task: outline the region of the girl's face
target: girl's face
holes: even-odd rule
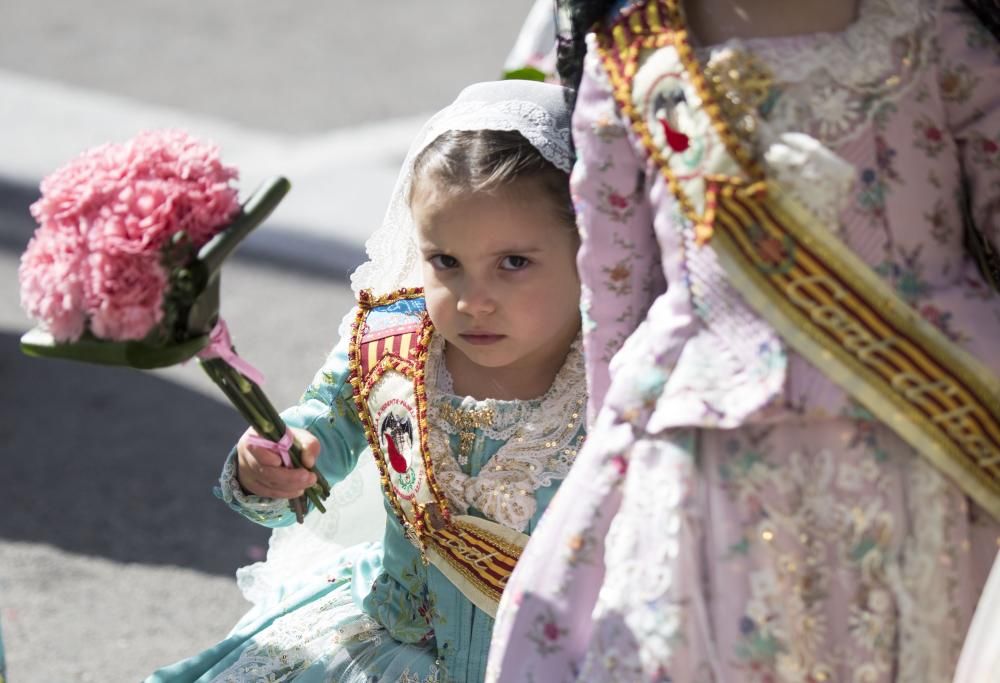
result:
[[[528,399],[545,392],[560,367],[579,328],[580,282],[574,265],[578,242],[574,229],[561,222],[549,196],[539,181],[529,178],[518,180],[499,194],[443,194],[433,181],[419,181],[410,204],[417,227],[418,243],[423,259],[423,280],[428,311],[436,329],[459,357],[459,364],[470,362],[481,379],[489,378],[505,385],[526,387],[535,384],[541,389]]]

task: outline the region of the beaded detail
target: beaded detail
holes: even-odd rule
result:
[[[540,399],[525,401],[475,400],[466,396],[456,408],[450,380],[443,362],[444,338],[432,337],[426,372],[430,423],[429,446],[437,480],[454,508],[460,514],[474,507],[491,519],[512,529],[524,531],[537,508],[534,492],[566,476],[583,441],[586,398],[586,385],[580,340],[574,342],[550,389]],[[472,425],[488,438],[505,442],[476,476],[469,476],[462,458],[462,438]],[[449,437],[458,435],[460,447],[458,457],[452,451]]]

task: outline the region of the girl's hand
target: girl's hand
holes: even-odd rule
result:
[[[281,459],[277,452],[248,444],[248,438],[257,433],[249,427],[237,443],[237,479],[244,490],[254,495],[271,498],[293,499],[302,496],[307,488],[316,482],[316,476],[303,468],[286,468],[282,466]],[[313,467],[320,450],[319,441],[308,431],[291,427],[292,434],[302,451],[302,463],[307,467]]]

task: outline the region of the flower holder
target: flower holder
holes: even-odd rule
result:
[[[39,326],[22,335],[20,347],[29,356],[61,359],[141,369],[161,368],[185,362],[196,356],[204,370],[258,434],[278,445],[288,433],[286,425],[257,382],[245,374],[253,370],[237,357],[227,336],[218,339],[218,331],[225,328],[219,316],[221,266],[227,257],[250,232],[266,219],[290,189],[290,182],[281,176],[265,182],[242,206],[232,222],[199,249],[194,257],[172,270],[164,305],[170,312],[165,325],[159,326],[141,341],[115,341],[98,338],[88,330],[73,342],[60,342]],[[309,502],[324,513],[323,501],[329,496],[330,486],[320,472],[310,468],[318,479],[300,498],[288,501],[298,522],[302,523]],[[301,449],[292,439],[287,448],[288,465],[302,468]]]

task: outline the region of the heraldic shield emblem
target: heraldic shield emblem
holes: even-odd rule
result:
[[[451,514],[447,499],[436,480],[427,442],[427,402],[425,372],[433,326],[427,315],[422,290],[415,287],[377,298],[366,291],[361,293],[350,349],[351,381],[357,408],[380,473],[384,494],[411,541],[419,548],[424,559],[434,566],[481,610],[494,617],[501,594],[527,540],[526,535],[485,518]]]
[[[428,343],[432,330],[420,289],[414,289],[379,298],[362,295],[354,328],[350,353],[355,400],[366,429],[367,437],[381,474],[384,491],[403,526],[418,536],[422,530],[427,512],[447,509],[436,486],[426,444],[426,400],[423,375]]]

